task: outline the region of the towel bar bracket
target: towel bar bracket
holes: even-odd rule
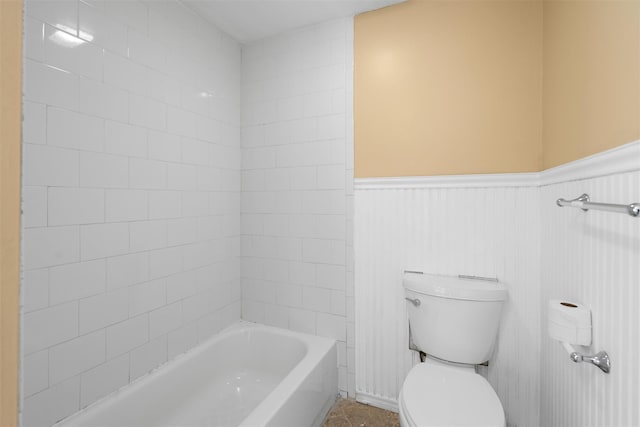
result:
[[[585,193],[574,199],[568,200],[561,198],[556,200],[556,204],[560,207],[572,207],[579,208],[586,212],[590,209],[621,213],[625,213],[633,217],[640,217],[640,203],[633,203],[626,205],[619,204],[601,203],[591,202],[588,194]]]

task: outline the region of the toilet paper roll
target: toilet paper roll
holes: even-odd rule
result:
[[[590,309],[581,304],[571,302],[556,300],[549,301],[548,316],[548,332],[550,337],[556,340],[576,345],[584,345],[586,346],[591,344],[591,313]]]

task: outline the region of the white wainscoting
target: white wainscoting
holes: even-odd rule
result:
[[[407,349],[407,317],[401,281],[404,269],[451,275],[464,274],[497,278],[508,286],[509,296],[504,308],[498,347],[486,374],[497,392],[509,417],[509,424],[538,425],[539,380],[537,359],[540,335],[539,285],[539,191],[535,181],[516,182],[506,175],[503,187],[498,180],[477,188],[478,179],[459,180],[459,187],[443,186],[436,181],[422,180],[421,186],[414,183],[408,188],[361,189],[357,182],[355,201],[356,307],[356,396],[358,400],[397,410],[397,396],[408,371],[416,361],[414,352]]]
[[[496,276],[509,288],[509,299],[505,305],[497,349],[486,374],[501,400],[510,426],[599,426],[640,425],[640,367],[636,359],[640,352],[640,219],[618,214],[556,207],[556,198],[574,198],[587,191],[594,201],[625,204],[640,201],[640,140],[627,145],[536,174],[519,174],[355,180],[356,398],[361,401],[397,410],[397,396],[407,372],[417,360],[415,354],[407,349],[407,321],[401,283],[402,270],[407,269],[454,275]],[[548,299],[572,299],[593,308],[593,347],[581,349],[588,353],[607,349],[614,367],[608,377],[591,365],[571,363],[561,346],[547,338],[546,307]]]
[[[578,348],[589,355],[601,350],[608,351],[612,364],[611,374],[606,375],[590,364],[573,364],[560,344],[548,338],[546,321],[542,322],[541,342],[541,426],[636,426],[640,425],[640,310],[640,219],[626,215],[592,210],[586,212],[576,209],[555,207],[555,200],[560,197],[570,199],[587,192],[593,202],[623,203],[640,202],[640,172],[636,171],[545,186],[541,187],[542,219],[542,257],[541,310],[545,320],[548,299],[563,299],[583,303],[592,309],[592,347]],[[635,158],[636,169],[640,169],[640,150]]]

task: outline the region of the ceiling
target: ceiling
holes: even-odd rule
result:
[[[228,34],[243,43],[248,43],[280,33],[329,20],[354,15],[405,1],[406,0],[183,0],[184,3]]]

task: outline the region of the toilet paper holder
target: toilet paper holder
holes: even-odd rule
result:
[[[582,354],[577,352],[570,344],[563,342],[563,345],[565,349],[569,354],[571,360],[576,363],[584,362],[588,362],[596,366],[605,373],[609,375],[611,367],[611,362],[609,357],[606,351],[601,351],[591,356]]]

